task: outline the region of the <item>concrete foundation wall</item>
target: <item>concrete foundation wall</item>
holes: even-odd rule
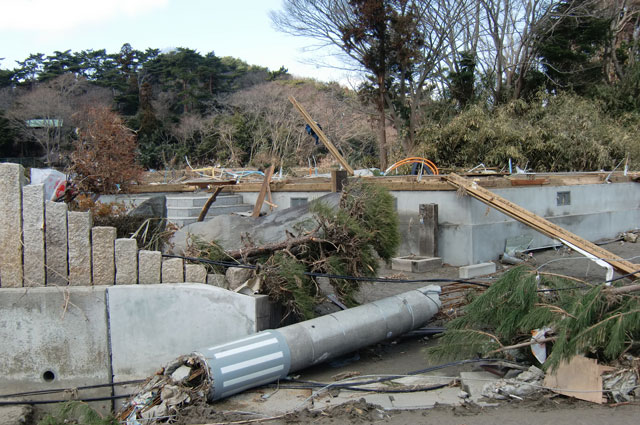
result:
[[[440,192],[406,192],[391,192],[398,200],[398,212],[400,217],[403,240],[399,255],[406,255],[417,252],[414,229],[419,220],[418,210],[421,203],[438,203],[439,210],[438,254],[445,263],[458,266],[494,260],[504,251],[506,240],[519,235],[529,235],[533,237],[532,248],[552,245],[554,241],[529,227],[468,196],[459,197],[456,191]],[[618,233],[637,228],[640,224],[640,186],[636,183],[616,183],[616,184],[526,187],[493,190],[496,194],[588,240],[595,240],[615,237]],[[570,192],[570,205],[557,205],[558,192]]]
[[[437,255],[447,264],[461,266],[495,260],[504,252],[506,240],[519,235],[533,236],[532,248],[553,245],[554,241],[469,196],[459,196],[456,191],[391,191],[396,200],[402,242],[397,255],[402,256],[413,254],[419,255],[421,240],[419,204],[438,204],[438,234]],[[504,189],[494,189],[495,193],[520,206],[559,225],[590,241],[615,237],[618,233],[636,228],[640,225],[640,185],[630,182],[624,183],[553,186],[517,187]],[[291,207],[295,198],[311,202],[329,192],[273,192],[272,197],[279,210]],[[241,192],[245,204],[254,204],[258,196],[258,192]],[[558,192],[569,192],[570,201],[569,205],[558,205]],[[268,214],[269,206],[264,203],[262,211]]]

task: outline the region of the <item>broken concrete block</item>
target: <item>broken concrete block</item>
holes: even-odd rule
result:
[[[216,273],[211,273],[207,275],[207,284],[219,287],[226,289],[228,289],[228,284],[226,280],[225,275]]]
[[[90,239],[92,223],[91,212],[86,212],[68,211],[68,251],[69,273],[69,285],[91,285],[91,243]]]
[[[5,287],[23,287],[23,282],[22,215],[22,188],[25,182],[24,169],[20,164],[2,163],[0,167],[0,181],[1,185],[0,196],[0,286]]]
[[[475,277],[480,276],[491,274],[496,272],[496,267],[495,263],[491,262],[486,262],[488,263],[483,263],[461,267],[459,269],[459,278],[463,279],[467,279]]]
[[[184,283],[184,263],[183,259],[179,258],[171,258],[163,260],[162,265],[162,283]]]
[[[32,419],[33,413],[33,406],[29,405],[18,405],[14,406],[4,406],[0,407],[0,425],[25,425],[33,423]]]
[[[23,207],[22,211],[23,219],[23,244],[24,286],[45,286],[45,244],[44,185],[29,185],[23,187]]]
[[[93,285],[111,285],[115,284],[115,242],[117,235],[117,229],[114,227],[104,226],[92,227],[92,263]]]
[[[415,273],[422,273],[442,266],[442,259],[439,257],[426,257],[411,255],[409,256],[393,258],[392,261],[392,269],[394,270],[405,271]]]
[[[206,284],[207,280],[207,271],[204,265],[198,264],[185,264],[185,282],[194,283],[199,283]]]
[[[68,262],[67,258],[68,250],[67,206],[64,202],[60,202],[46,201],[45,206],[46,273],[46,284],[50,286],[57,285],[68,285]]]
[[[139,250],[138,255],[138,280],[139,284],[157,284],[161,283],[162,257],[162,253],[158,251]]]
[[[228,267],[226,274],[226,279],[229,285],[229,290],[235,290],[243,284],[250,278],[252,277],[253,273],[252,269],[236,267]]]
[[[483,397],[483,390],[488,383],[497,381],[500,379],[495,375],[485,371],[480,371],[476,372],[460,372],[460,381],[461,387],[468,395],[473,402]]]
[[[137,284],[138,274],[138,259],[137,240],[133,238],[119,238],[115,240],[115,251],[116,285],[126,285]]]

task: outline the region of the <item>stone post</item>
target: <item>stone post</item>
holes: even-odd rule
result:
[[[184,283],[184,263],[183,259],[179,258],[172,258],[163,260],[162,265],[162,283]]]
[[[185,282],[192,283],[198,283],[207,284],[207,271],[205,266],[201,264],[185,264]]]
[[[84,285],[86,286],[91,285],[91,236],[92,218],[90,212],[86,212],[68,211],[68,245],[69,279],[69,285],[79,286]]]
[[[92,273],[94,285],[115,285],[115,242],[117,235],[117,231],[116,227],[99,226],[92,228]]]
[[[115,242],[115,254],[116,276],[116,285],[124,285],[137,284],[138,274],[138,263],[137,240],[134,238],[118,238]]]
[[[162,257],[162,253],[159,251],[140,250],[138,254],[138,278],[139,284],[157,284],[161,283]]]
[[[20,164],[2,163],[0,167],[0,287],[23,287],[22,215],[22,187],[25,183],[24,170]]]
[[[45,237],[44,233],[45,229],[44,200],[44,185],[41,184],[37,185],[30,185],[23,187],[23,242],[24,286],[45,286]]]
[[[48,286],[61,285],[61,286],[68,285],[68,264],[67,255],[68,251],[67,204],[60,202],[46,201],[45,206],[46,273],[46,283]]]

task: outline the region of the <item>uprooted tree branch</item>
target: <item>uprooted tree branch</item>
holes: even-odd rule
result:
[[[532,330],[547,329],[545,338],[541,338],[537,343],[546,343],[548,356],[543,366],[552,369],[577,354],[584,354],[603,360],[614,360],[626,353],[637,354],[640,349],[636,342],[640,336],[640,297],[633,295],[639,285],[611,287],[603,285],[578,285],[573,281],[558,277],[539,274],[520,265],[504,274],[497,282],[467,305],[462,316],[450,322],[438,345],[430,350],[431,354],[440,357],[450,357],[485,356],[499,353],[509,356],[513,354],[513,349],[532,346]]]
[[[329,280],[338,298],[349,307],[357,304],[354,297],[359,285],[359,281],[345,279],[340,276],[371,277],[377,275],[379,258],[388,262],[394,255],[399,243],[399,236],[397,228],[397,214],[394,210],[392,197],[386,189],[372,184],[355,181],[344,187],[337,209],[317,201],[309,205],[315,222],[311,229],[294,234],[287,232],[285,240],[272,244],[257,246],[248,239],[249,245],[241,249],[226,251],[217,244],[196,244],[196,255],[214,260],[241,260],[245,264],[257,265],[256,276],[261,279],[261,292],[269,295],[271,299],[283,305],[287,311],[299,318],[309,319],[315,316],[314,307],[321,297],[317,284],[308,274],[321,273],[338,276]]]

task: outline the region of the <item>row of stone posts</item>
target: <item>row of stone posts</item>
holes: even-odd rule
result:
[[[0,167],[0,287],[26,287],[39,286],[179,283],[183,282],[206,283],[207,275],[204,265],[186,264],[179,258],[163,259],[160,251],[138,250],[137,241],[132,238],[117,238],[115,227],[92,227],[92,218],[89,212],[68,211],[66,203],[44,200],[44,185],[25,185],[24,169],[20,164],[2,163]]]

